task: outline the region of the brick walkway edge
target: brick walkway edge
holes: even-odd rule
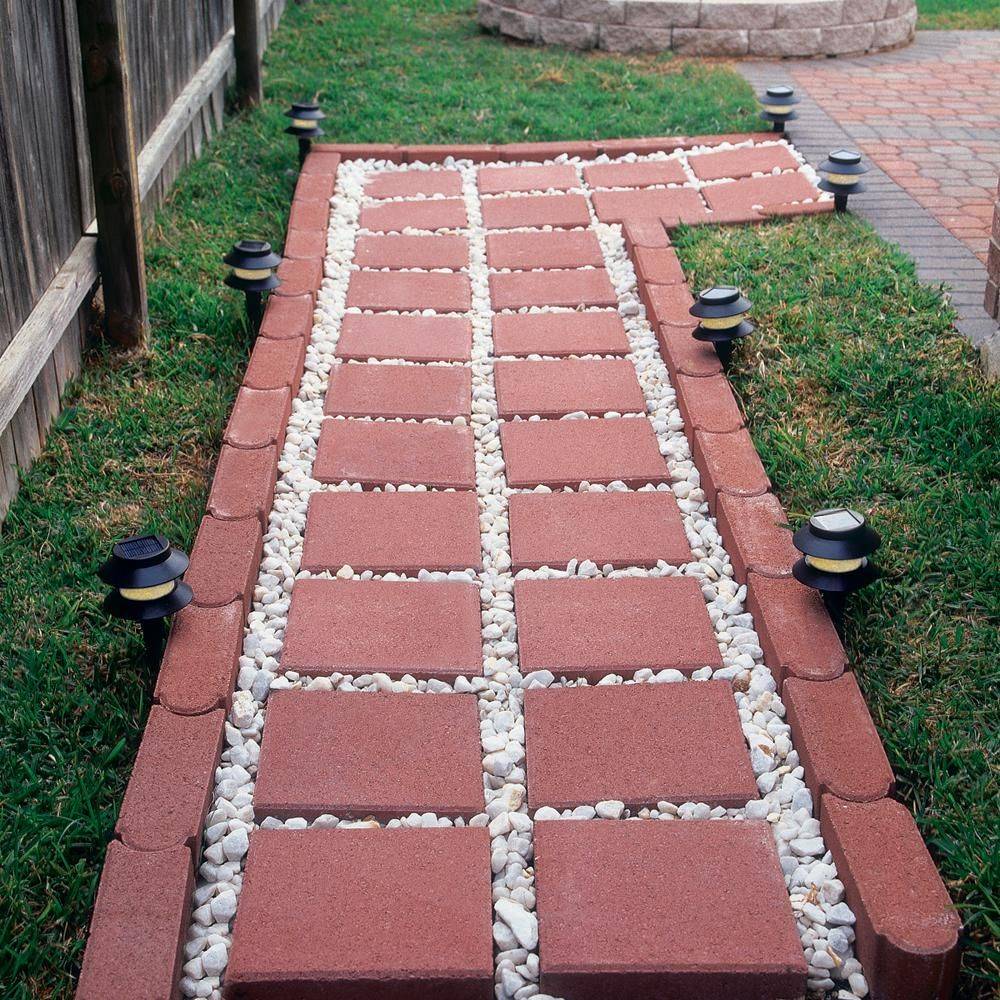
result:
[[[307,158],[294,196],[279,291],[271,297],[227,430],[187,577],[196,597],[173,625],[155,689],[155,699],[102,873],[77,995],[79,1000],[176,999],[193,905],[210,910],[205,919],[224,924],[235,916],[236,901],[192,899],[205,822],[226,732],[248,613],[251,609],[285,430],[303,370],[323,268],[331,201],[341,158],[441,163],[450,157],[480,162],[550,161],[557,157],[615,157],[776,138],[734,135],[496,146],[318,146]],[[620,221],[649,321],[654,328],[691,440],[694,459],[738,580],[748,586],[747,604],[781,695],[822,830],[857,920],[855,946],[873,995],[880,1000],[945,1000],[957,973],[959,921],[910,813],[891,798],[894,777],[839,641],[820,600],[791,579],[786,517],[766,477],[713,350],[691,338],[690,295],[668,234],[679,222],[745,224],[776,216],[830,210],[830,202],[782,201],[760,208],[755,194],[709,204],[714,213],[650,214],[649,200],[604,199],[605,221]],[[454,921],[476,924],[491,901],[461,887],[486,831],[465,829],[454,856],[442,856],[436,837],[445,831],[316,830],[316,856],[300,857],[283,831],[255,830],[256,852],[303,880],[317,864],[335,872],[342,866],[385,864],[386,852],[373,846],[377,838],[420,838],[420,856],[437,861],[437,877],[456,886]],[[634,822],[648,839],[642,852],[725,858],[731,835],[748,858],[774,854],[766,824],[712,822],[700,845],[691,842],[696,821],[665,824]],[[577,941],[574,913],[548,912],[550,954],[567,962],[550,982],[564,984],[568,1000],[580,995],[571,963],[602,961]],[[571,879],[576,821],[538,824],[539,880]],[[501,407],[538,413],[531,400],[539,388],[510,374],[497,375]],[[256,796],[275,815],[303,815],[292,788],[260,786]],[[644,410],[608,360],[604,388],[625,409]],[[438,493],[428,516],[457,522],[466,495]],[[237,918],[259,937],[283,916],[241,909]],[[246,832],[220,840],[220,857],[240,859],[247,853]],[[463,801],[463,781],[440,790],[457,815],[477,807]],[[775,988],[805,990],[793,973],[770,970]],[[719,800],[745,801],[748,790],[732,775]],[[613,852],[619,823],[600,819],[595,828]],[[636,973],[630,996],[657,996],[655,983]],[[331,734],[350,724],[362,735],[373,720],[327,720]],[[458,771],[471,766],[454,747],[443,745],[440,752]],[[519,565],[536,566],[552,556],[526,547]],[[492,288],[493,296],[532,294],[511,281]],[[472,984],[447,996],[492,996],[492,967],[487,992]],[[393,892],[397,874],[388,867],[373,891]],[[292,996],[288,991],[229,992],[225,996]],[[585,261],[591,250],[582,240],[567,250]],[[378,814],[378,780],[364,785]],[[325,912],[303,898],[322,931]],[[454,544],[475,553],[477,542],[455,535]],[[605,290],[590,281],[584,292],[599,301]],[[550,745],[552,773],[558,768],[559,739]],[[534,605],[529,588],[522,588],[525,616]],[[451,382],[434,388],[445,397],[459,390]],[[508,423],[505,431],[539,427],[538,423]],[[457,288],[440,288],[446,310]],[[726,176],[751,178],[729,162]],[[307,546],[306,559],[330,560]],[[684,547],[684,538],[665,538],[663,544]],[[278,700],[283,712],[294,713],[294,702]],[[507,463],[511,485],[516,485],[514,461]],[[528,671],[530,653],[522,649],[522,669]],[[603,892],[603,881],[579,891]],[[734,998],[764,995],[736,990]]]

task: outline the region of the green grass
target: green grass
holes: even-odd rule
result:
[[[0,535],[0,619],[4,640],[0,666],[0,994],[6,999],[71,996],[102,859],[150,703],[152,678],[141,666],[135,630],[106,621],[94,572],[115,538],[151,526],[189,548],[202,510],[225,419],[249,351],[238,298],[221,286],[221,256],[237,236],[262,234],[280,242],[296,174],[294,141],[282,134],[282,111],[291,100],[316,95],[329,113],[328,133],[344,141],[494,141],[710,132],[752,127],[755,108],[750,89],[731,71],[666,58],[624,61],[511,46],[478,33],[469,1],[403,3],[290,5],[266,57],[266,107],[235,119],[180,179],[146,243],[153,338],[148,358],[126,358],[95,344],[39,459],[26,478]]]
[[[977,29],[1000,29],[1000,2],[996,0],[917,0],[918,12],[918,29],[954,29],[958,30]]]
[[[913,811],[965,921],[968,936],[960,997],[987,1000],[1000,985],[1000,839],[996,822],[1000,804],[996,772],[1000,725],[996,694],[1000,675],[1000,609],[998,533],[1000,505],[996,447],[1000,436],[1000,387],[985,385],[967,344],[950,329],[950,314],[933,290],[918,285],[910,263],[855,219],[831,217],[756,228],[690,230],[677,241],[685,269],[697,284],[735,280],[754,302],[758,333],[739,350],[732,375],[758,450],[793,524],[824,505],[848,504],[870,514],[884,541],[877,558],[885,577],[849,605],[846,644],[895,772],[900,796]]]

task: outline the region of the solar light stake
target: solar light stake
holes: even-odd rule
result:
[[[263,314],[263,293],[279,286],[281,281],[273,272],[283,259],[273,252],[269,243],[262,240],[240,240],[222,260],[233,268],[223,281],[226,285],[245,293],[247,314],[251,330],[256,335],[260,328]]]
[[[764,93],[758,96],[762,109],[759,116],[764,120],[773,123],[773,132],[780,133],[785,132],[785,126],[788,121],[798,118],[794,108],[801,100],[794,95],[794,89],[785,85],[774,85],[767,88]]]
[[[817,511],[793,536],[793,545],[804,555],[792,567],[793,577],[801,583],[820,592],[839,635],[843,635],[845,605],[847,596],[874,581],[879,573],[867,558],[882,544],[879,535],[868,526],[863,515],[845,506]]]
[[[298,138],[299,158],[299,168],[301,169],[310,151],[313,139],[325,134],[318,123],[326,118],[318,104],[309,102],[292,103],[289,110],[284,113],[286,117],[291,118],[291,124],[283,131]]]
[[[821,190],[834,194],[834,204],[836,212],[845,212],[847,208],[847,200],[850,195],[865,191],[866,187],[860,177],[870,170],[862,161],[861,152],[849,149],[838,149],[831,152],[826,160],[817,168],[826,175],[820,181],[818,185]]]
[[[744,338],[754,331],[754,326],[742,318],[752,307],[751,301],[742,296],[739,288],[732,286],[713,286],[699,292],[696,302],[688,312],[699,320],[699,324],[691,333],[696,340],[712,343],[724,369],[728,371],[735,341]]]
[[[190,563],[187,555],[172,546],[164,536],[157,534],[142,534],[121,540],[113,546],[111,557],[97,571],[100,579],[114,588],[104,600],[104,609],[115,618],[139,622],[142,629],[146,662],[154,667],[159,660],[165,637],[165,618],[186,607],[193,598],[192,589],[180,579]]]

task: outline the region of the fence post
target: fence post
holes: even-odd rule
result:
[[[240,108],[249,108],[260,104],[262,100],[260,28],[259,0],[233,0],[234,44],[235,51],[237,103]]]
[[[98,256],[104,299],[107,333],[110,339],[124,347],[145,347],[149,329],[144,260],[144,252],[135,139],[127,61],[125,0],[76,0],[82,62],[88,139],[98,228]]]

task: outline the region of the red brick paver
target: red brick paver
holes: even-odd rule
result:
[[[468,223],[465,204],[461,198],[391,201],[365,207],[360,214],[360,226],[375,232],[401,232],[408,229],[433,231],[464,228]]]
[[[252,352],[244,378],[244,385],[256,389],[275,389],[288,386],[293,393],[297,392],[298,385],[302,374],[307,341],[304,336],[286,340],[277,340],[260,336],[257,341]]]
[[[195,604],[206,606],[222,606],[238,599],[248,609],[259,568],[262,548],[262,526],[255,517],[238,520],[221,520],[207,515],[202,519],[184,580],[193,588]]]
[[[613,306],[617,304],[617,297],[606,272],[602,269],[581,269],[577,270],[556,270],[491,274],[489,280],[492,307],[496,310],[541,306],[555,306],[577,308],[589,306]]]
[[[689,156],[688,161],[696,177],[705,181],[746,178],[756,174],[772,174],[776,169],[780,171],[797,169],[800,165],[787,147],[776,145],[702,153]]]
[[[491,268],[518,270],[594,267],[603,268],[604,262],[599,241],[592,231],[565,230],[554,231],[490,233],[486,238],[487,262]]]
[[[774,176],[749,178],[709,185],[701,190],[710,210],[720,212],[743,212],[758,208],[766,208],[819,198],[819,191],[801,173],[787,173]]]
[[[336,352],[337,357],[348,360],[397,359],[421,362],[432,361],[468,361],[471,355],[472,329],[469,320],[456,316],[379,316],[351,314],[344,317]]]
[[[446,419],[469,415],[471,411],[471,373],[468,368],[413,365],[344,364],[332,367],[326,396],[325,409],[326,414],[356,417],[365,416],[411,419],[441,418]]]
[[[646,408],[644,397],[631,360],[594,360],[564,359],[555,361],[501,361],[495,365],[494,374],[499,412],[502,418],[537,415],[556,418],[575,411],[598,415],[613,411],[623,413],[644,413]]]
[[[579,179],[574,167],[567,164],[561,165],[502,167],[484,167],[478,171],[478,186],[481,195],[553,190],[568,190],[579,186]]]
[[[716,512],[717,524],[731,559],[736,579],[745,583],[749,571],[761,576],[790,577],[792,566],[801,556],[792,543],[792,533],[787,516],[777,498],[771,492],[756,496],[748,497],[719,494]]]
[[[423,195],[459,196],[462,192],[461,174],[455,170],[412,170],[408,171],[384,171],[374,174],[365,186],[365,194],[372,199],[407,198]]]
[[[584,168],[584,176],[587,184],[593,188],[642,188],[663,185],[682,185],[688,179],[679,160],[649,160],[651,161],[597,164]]]
[[[671,188],[617,191],[596,191],[593,195],[594,208],[599,220],[603,222],[619,222],[634,218],[655,218],[663,220],[673,227],[679,222],[688,223],[703,222],[707,218],[704,203],[698,193],[691,188]]]
[[[593,311],[582,313],[536,313],[497,315],[493,321],[494,352],[498,356],[524,356],[535,354],[563,357],[571,355],[598,354],[624,355],[629,352],[629,343],[622,321],[616,312]]]
[[[483,198],[481,204],[484,225],[489,229],[507,229],[550,226],[556,228],[589,227],[590,217],[586,200],[583,195],[537,195]]]
[[[382,311],[390,310],[405,311],[467,312],[471,305],[471,292],[468,278],[465,274],[358,271],[351,275],[347,296],[347,308]]]
[[[280,450],[291,407],[291,394],[288,388],[260,390],[244,387],[239,390],[224,436],[226,443],[238,448],[263,448],[269,445],[276,445]]]
[[[448,234],[440,235],[392,235],[368,235],[360,237],[355,248],[355,261],[363,268],[379,269],[384,268],[444,269],[457,270],[468,266],[469,260],[468,242],[466,237]]]

